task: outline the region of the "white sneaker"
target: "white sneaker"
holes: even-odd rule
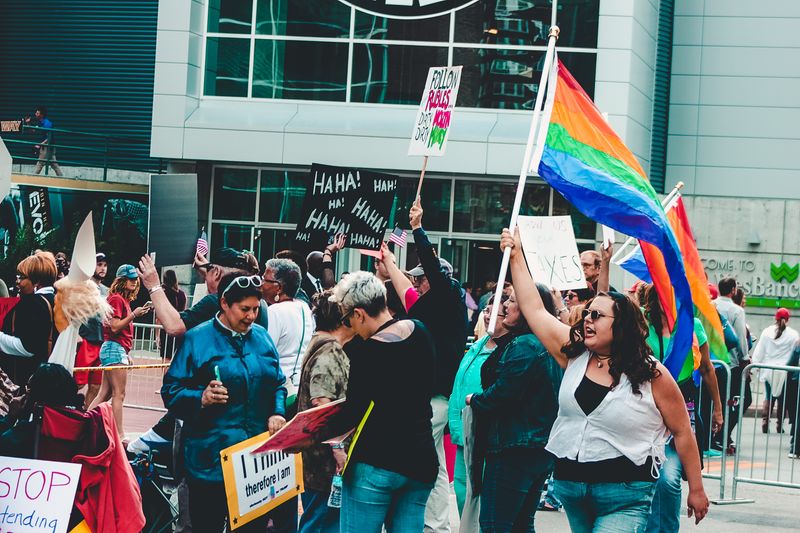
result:
[[[789,453],[787,456],[788,458],[793,459],[799,459],[800,457],[800,455],[792,453]]]

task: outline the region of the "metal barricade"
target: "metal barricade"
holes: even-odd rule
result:
[[[128,377],[126,388],[125,407],[155,411],[166,412],[159,392],[163,379],[176,348],[176,338],[166,335],[161,325],[157,324],[135,323],[131,357],[134,364],[131,368]]]
[[[741,412],[736,434],[737,451],[734,462],[731,499],[721,503],[751,503],[755,500],[737,498],[738,484],[751,484],[800,489],[800,462],[796,459],[800,451],[800,445],[797,441],[800,418],[800,395],[798,391],[798,379],[800,375],[800,367],[762,364],[750,364],[744,369],[739,392],[740,398],[744,398],[747,386],[753,386],[752,396],[755,416],[747,417]],[[776,429],[783,430],[788,417],[790,431],[770,432],[771,414],[773,401],[777,404]],[[746,378],[749,373],[752,377],[749,385]],[[764,413],[764,401],[768,409]],[[778,396],[775,389],[781,391]],[[766,425],[761,421],[766,419]]]
[[[730,409],[727,408],[731,390],[731,373],[729,365],[719,360],[712,360],[715,368],[719,370],[724,378],[724,385],[719,378],[720,388],[720,394],[723,405],[723,425],[721,431],[723,441],[722,450],[717,450],[714,446],[714,434],[712,430],[713,402],[704,392],[706,388],[702,382],[699,389],[695,417],[699,412],[704,428],[703,434],[699,440],[702,444],[703,465],[702,476],[706,478],[719,480],[719,500],[723,500],[725,496],[727,461],[725,439],[728,433]]]

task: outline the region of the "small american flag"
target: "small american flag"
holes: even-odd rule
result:
[[[207,234],[203,228],[199,237],[197,241],[196,248],[196,252],[206,257],[209,251],[207,238]]]
[[[389,241],[394,243],[401,247],[405,247],[407,240],[407,231],[398,227],[396,227],[392,232],[389,237]]]

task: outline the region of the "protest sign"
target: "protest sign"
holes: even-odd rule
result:
[[[351,168],[312,164],[309,187],[306,192],[302,212],[296,229],[295,248],[302,250],[322,250],[337,233],[346,234],[345,247],[375,250],[379,249],[389,221],[398,183],[398,176]]]
[[[523,248],[529,269],[534,279],[556,289],[561,290],[586,288],[587,284],[584,277],[570,216],[551,216],[547,217],[519,216],[517,221]]]
[[[227,500],[230,526],[233,530],[265,514],[279,505],[303,492],[302,460],[300,454],[289,454],[282,452],[266,452],[260,453],[256,451],[271,435],[266,432],[221,451],[220,455]]]
[[[410,141],[408,155],[433,156],[439,156],[444,155],[448,136],[450,131],[452,117],[456,102],[460,80],[462,67],[457,65],[452,67],[430,67]]]
[[[318,436],[332,417],[340,412],[344,405],[345,399],[341,399],[300,412],[255,451],[260,452],[302,448],[318,440]]]
[[[54,533],[65,533],[68,528],[81,468],[79,464],[23,459],[1,456],[0,461],[0,531],[12,531],[16,533],[47,531]]]

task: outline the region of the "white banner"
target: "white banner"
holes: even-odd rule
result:
[[[552,216],[548,217],[518,216],[518,224],[522,245],[530,272],[534,280],[559,290],[587,288],[580,260],[570,216]]]
[[[68,527],[81,468],[79,464],[23,459],[0,456],[0,531],[18,533],[48,531],[54,533],[65,533]]]
[[[450,131],[451,121],[456,102],[460,81],[462,66],[452,67],[430,67],[412,134],[409,148],[408,155],[435,156],[444,155],[448,136]]]

